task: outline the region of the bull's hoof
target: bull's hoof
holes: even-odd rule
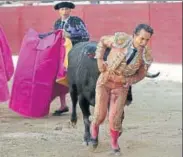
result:
[[[88,137],[88,135],[84,137],[84,142],[87,147],[91,141],[90,136],[90,134]]]
[[[77,118],[71,118],[71,122],[72,126],[75,126],[77,123]]]
[[[89,141],[84,141],[83,144],[85,146],[89,146]]]

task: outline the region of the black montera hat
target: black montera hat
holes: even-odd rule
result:
[[[74,9],[75,7],[75,5],[71,2],[61,2],[57,4],[54,6],[55,11],[56,10],[59,10],[61,8],[67,8]]]

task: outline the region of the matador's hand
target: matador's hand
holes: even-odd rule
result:
[[[105,72],[107,68],[107,63],[102,59],[97,59],[97,63],[99,71],[101,72]]]
[[[71,37],[71,34],[64,30],[63,31],[63,36],[69,38]]]

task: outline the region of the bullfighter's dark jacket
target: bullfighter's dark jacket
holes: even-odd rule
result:
[[[70,34],[70,38],[72,42],[73,46],[74,45],[79,42],[89,41],[90,36],[89,35],[88,31],[83,20],[78,17],[74,16],[70,16],[66,22],[62,22],[64,21],[60,18],[54,23],[54,28],[53,28],[54,30],[63,29]],[[41,38],[53,33],[53,31],[45,34],[41,34],[39,35],[40,37]]]

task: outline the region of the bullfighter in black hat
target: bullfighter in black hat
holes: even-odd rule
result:
[[[71,12],[71,10],[75,8],[75,5],[73,3],[69,2],[61,2],[57,4],[54,7],[55,10],[58,10],[61,17],[55,22],[54,29],[63,29],[65,31],[65,35],[71,39],[73,45],[74,45],[79,42],[86,41],[90,40],[89,39],[89,35],[85,25],[83,21],[78,17],[74,16],[70,16]]]
[[[63,29],[65,37],[67,37],[71,39],[72,43],[72,45],[74,45],[79,42],[88,41],[89,41],[89,34],[85,25],[85,24],[82,19],[76,16],[71,16],[71,12],[75,7],[75,5],[71,2],[59,2],[61,3],[57,3],[54,7],[54,9],[58,11],[60,15],[60,18],[55,22],[54,26],[54,30],[61,29]],[[46,34],[43,34],[39,36],[42,37],[44,37]],[[51,33],[47,34],[48,36]]]
[[[70,38],[72,43],[72,45],[74,45],[79,42],[89,41],[89,34],[83,21],[83,20],[76,16],[72,16],[70,15],[73,8],[74,10],[75,6],[73,3],[69,2],[60,2],[54,6],[54,9],[58,11],[60,15],[60,18],[55,22],[54,26],[54,30],[63,29],[64,33],[64,36]],[[59,116],[64,112],[68,112],[69,110],[68,106],[66,104],[65,97],[64,95],[60,97],[61,103],[61,107],[52,114],[55,116]],[[44,34],[40,34],[40,38],[42,38],[52,33],[53,32],[51,32]]]

